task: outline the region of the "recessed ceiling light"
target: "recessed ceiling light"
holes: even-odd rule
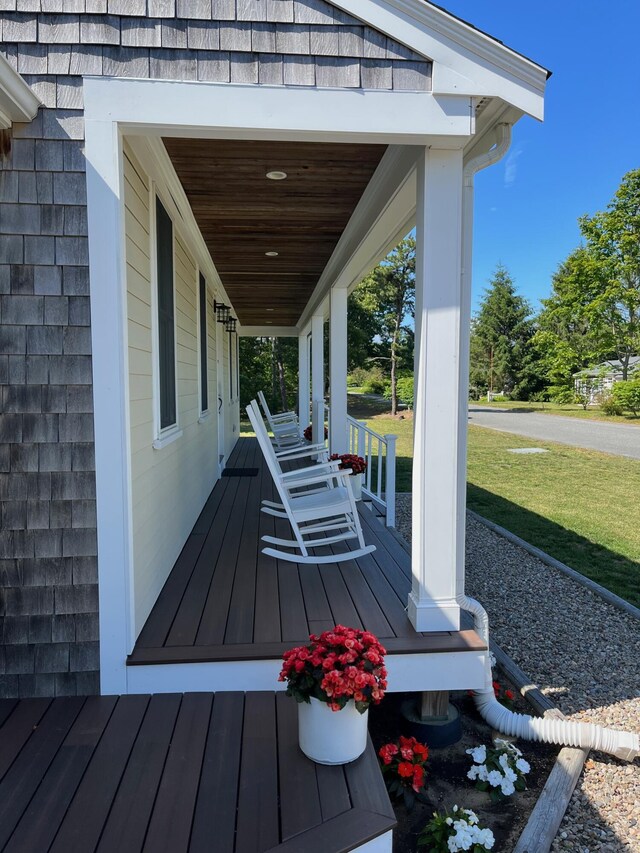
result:
[[[265,252],[265,255],[269,257],[275,257],[279,255],[280,254],[276,251],[269,251]]]
[[[274,322],[270,320],[267,320],[266,322],[267,324],[271,324]]]
[[[271,180],[277,181],[287,179],[287,172],[280,170],[271,170],[266,173],[266,177]]]
[[[272,308],[266,308],[266,311],[271,312],[272,312],[276,309]]]

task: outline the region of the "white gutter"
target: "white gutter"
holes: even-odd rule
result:
[[[29,122],[35,117],[40,106],[41,102],[25,82],[4,57],[0,55],[0,130],[8,130],[14,122]]]

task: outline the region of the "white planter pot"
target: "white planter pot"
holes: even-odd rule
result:
[[[362,500],[362,494],[363,476],[362,472],[357,474],[352,474],[350,478],[351,485],[354,497],[356,501]]]
[[[299,745],[304,754],[316,763],[328,765],[346,764],[355,760],[365,751],[367,743],[367,732],[368,710],[361,714],[357,711],[353,700],[349,701],[343,710],[333,712],[327,704],[312,697],[310,703],[298,703]]]

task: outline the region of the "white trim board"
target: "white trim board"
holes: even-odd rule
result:
[[[436,145],[440,147],[461,147],[473,131],[472,99],[467,95],[434,95],[428,92],[286,87],[96,77],[85,77],[85,121],[109,119],[117,122],[127,134],[197,138],[233,138],[256,139],[331,141]]]
[[[269,691],[286,689],[286,684],[277,681],[282,665],[281,659],[270,660],[238,661],[144,665],[127,666],[127,693],[234,691],[261,690]],[[388,692],[408,692],[442,690],[481,689],[484,685],[485,671],[484,652],[441,652],[440,653],[388,654],[385,660],[388,676]]]

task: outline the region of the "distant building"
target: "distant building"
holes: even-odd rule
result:
[[[616,359],[606,361],[593,367],[587,368],[573,374],[574,387],[577,394],[589,394],[589,403],[595,403],[600,395],[604,392],[610,391],[615,383],[623,379],[622,362]],[[632,356],[629,361],[628,374],[629,378],[640,371],[640,356]]]

